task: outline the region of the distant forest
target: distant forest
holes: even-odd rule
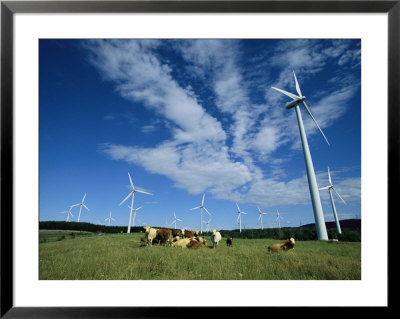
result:
[[[317,240],[317,236],[314,224],[309,224],[299,227],[267,228],[262,230],[260,229],[245,229],[239,232],[239,229],[231,230],[220,230],[222,236],[224,237],[258,239],[256,238],[263,238],[284,240],[291,237],[301,241],[306,240]],[[39,221],[39,229],[66,230],[74,230],[94,232],[105,233],[126,233],[128,227],[124,226],[109,226],[80,222],[48,221]],[[329,239],[338,239],[339,241],[356,242],[361,242],[361,220],[357,219],[349,219],[340,222],[342,234],[337,234],[335,224],[334,222],[326,222]],[[142,232],[144,231],[142,226],[131,227],[131,232]],[[203,236],[209,236],[211,232],[203,232]],[[166,227],[161,227],[153,226],[156,228],[164,228]]]

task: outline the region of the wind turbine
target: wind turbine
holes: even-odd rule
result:
[[[201,205],[197,207],[189,209],[191,210],[200,209],[201,214],[199,215],[201,215],[200,228],[200,233],[202,233],[203,226],[202,228],[203,222],[203,209],[211,216],[210,212],[204,207],[204,200],[205,194],[203,194]]]
[[[137,208],[132,210],[133,212],[132,223],[132,227],[134,227],[135,218],[136,214],[136,212],[142,208],[142,206],[141,206]],[[130,208],[132,207],[128,205],[129,209]]]
[[[241,233],[241,215],[244,214],[248,214],[246,213],[241,211],[237,203],[236,204],[238,210],[237,214],[238,212],[238,216],[237,220],[239,223],[239,227]]]
[[[83,203],[85,199],[86,195],[86,192],[83,197],[81,202],[70,206],[70,210],[73,208],[71,207],[80,206],[79,213],[77,221],[79,222],[80,221],[80,217],[82,209],[83,206],[86,210],[90,211],[89,210],[89,208]]]
[[[129,217],[129,221],[128,226],[127,233],[130,233],[131,223],[133,210],[134,196],[135,192],[151,195],[154,195],[152,194],[141,190],[135,189],[130,175],[128,171],[129,182],[130,180],[131,191],[119,205],[123,204],[130,196],[131,198],[130,213]],[[137,208],[136,210],[138,210]],[[136,211],[135,212],[136,214]]]
[[[73,214],[71,212],[71,206],[67,211],[59,212],[63,214],[66,213],[67,213],[67,215],[66,222],[70,222],[70,216],[73,217]]]
[[[174,213],[174,220],[171,224],[171,225],[174,224],[174,229],[176,229],[176,222],[178,221],[182,221],[182,220],[177,218],[175,212]]]
[[[263,226],[262,215],[265,215],[269,213],[265,212],[262,212],[258,206],[257,207],[259,215],[259,219],[261,223],[261,230],[263,230]]]
[[[346,203],[344,200],[335,189],[332,183],[329,167],[328,166],[328,171],[329,185],[325,187],[320,188],[320,190],[323,190],[328,189],[329,191],[330,198],[336,225],[337,230],[338,234],[342,234],[341,229],[337,213],[333,198],[332,191],[333,190],[343,202],[345,205]]]
[[[209,225],[211,221],[211,219],[210,219],[206,222],[204,223],[207,225],[206,232],[210,231],[210,226]]]
[[[309,186],[313,209],[317,235],[319,240],[328,240],[327,232],[323,212],[320,197],[311,156],[306,135],[300,110],[299,104],[302,104],[305,109],[316,125],[329,146],[329,142],[316,121],[305,102],[306,97],[302,95],[295,73],[293,72],[294,78],[298,95],[293,94],[277,88],[271,87],[294,100],[286,104],[286,108],[289,109],[295,107],[303,150],[306,167]]]
[[[110,216],[103,221],[106,221],[108,220],[108,226],[110,226],[110,224],[111,220],[116,221],[113,217],[112,219],[111,212],[111,210],[109,215]]]
[[[277,211],[277,219],[276,219],[278,222],[278,226],[279,230],[281,227],[280,222],[281,218],[284,218],[280,215],[282,214],[286,214],[284,213],[279,213],[278,209]]]

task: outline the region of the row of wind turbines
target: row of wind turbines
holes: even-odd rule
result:
[[[321,133],[328,145],[330,146],[328,140],[312,114],[305,101],[306,97],[302,94],[295,72],[293,71],[296,89],[298,95],[291,93],[275,87],[273,89],[291,98],[293,100],[285,105],[286,109],[295,108],[299,130],[304,156],[310,193],[314,215],[315,223],[317,234],[319,240],[328,240],[327,232],[320,198],[319,191],[328,189],[329,193],[338,235],[342,233],[333,197],[333,192],[335,192],[345,205],[346,203],[333,186],[329,168],[328,169],[328,175],[329,185],[321,188],[318,188],[313,164],[305,130],[299,105],[301,104],[307,112]],[[135,188],[130,175],[128,171],[131,190],[129,194],[123,199],[119,205],[121,205],[129,199],[131,199],[130,212],[127,233],[130,233],[131,225],[134,225],[136,213],[141,207],[134,209],[134,197],[136,192],[149,195],[153,194]],[[78,222],[79,222],[82,210],[82,207],[89,211],[89,209],[84,203],[86,193],[80,203],[75,204],[70,206],[69,210],[62,213],[67,213],[67,222],[72,215],[71,210],[74,207],[79,206]],[[200,209],[200,232],[203,233],[203,210],[211,216],[211,214],[204,205],[205,194],[203,194],[201,205],[190,209],[195,210]],[[246,213],[241,210],[236,202],[238,216],[237,219],[238,220],[240,233],[242,229],[242,222],[241,215]],[[258,208],[259,214],[259,219],[263,229],[262,219],[262,215],[268,214]],[[174,211],[174,220],[172,224],[176,226],[176,222],[181,220],[177,218]],[[280,213],[277,211],[277,219],[280,227]],[[110,211],[110,215],[106,220],[110,223],[112,219]],[[206,223],[209,228],[210,220]]]

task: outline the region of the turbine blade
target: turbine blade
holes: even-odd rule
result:
[[[125,198],[119,205],[123,204],[133,193],[133,191],[129,193]]]
[[[211,217],[211,213],[204,207],[203,208]]]
[[[293,69],[293,73],[295,81],[296,86],[296,90],[300,97],[302,96],[302,94],[298,83],[297,78]]]
[[[152,194],[141,190],[137,190],[136,188],[135,192],[144,193],[142,194],[154,195]]]
[[[332,186],[328,186],[324,187],[318,189],[320,190],[323,190],[328,189]]]
[[[192,210],[202,208],[202,206],[199,206],[197,207],[189,209]]]
[[[315,119],[312,114],[307,105],[303,100],[302,103],[308,113],[318,128],[325,139],[328,145],[330,146],[330,144],[327,139],[325,135]]]
[[[344,203],[344,204],[348,205],[347,204],[344,200],[335,189],[333,186],[332,188],[334,191],[338,196]]]
[[[89,211],[89,209],[86,205],[82,203],[83,207]]]
[[[86,193],[85,193],[81,202],[83,203],[85,199],[86,195]]]
[[[131,184],[132,189],[135,189],[130,175],[128,171],[128,175],[130,182],[130,186]]]
[[[143,207],[141,206],[135,209],[136,211],[141,209]]]
[[[204,202],[205,194],[204,192],[202,199],[202,203],[201,206],[204,206]]]
[[[240,209],[237,203],[236,204],[237,208],[240,213]]]
[[[298,100],[300,97],[288,92],[278,88],[272,87],[271,88],[278,91],[291,98],[294,100]]]
[[[332,185],[332,182],[329,168],[328,166],[328,176],[330,185]]]

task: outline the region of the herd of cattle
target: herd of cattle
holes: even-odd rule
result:
[[[190,248],[198,249],[207,245],[206,238],[199,236],[199,230],[191,231],[183,229],[181,230],[161,229],[153,228],[150,226],[144,226],[145,233],[145,237],[141,237],[141,241],[146,243],[147,246],[151,246],[154,243],[173,246],[173,247]],[[274,244],[268,247],[268,251],[271,252],[285,251],[294,250],[295,240],[291,238],[282,243]],[[210,237],[213,248],[216,248],[222,239],[220,232],[214,229],[211,233]],[[227,238],[226,243],[228,247],[231,247],[233,243],[233,238]]]

